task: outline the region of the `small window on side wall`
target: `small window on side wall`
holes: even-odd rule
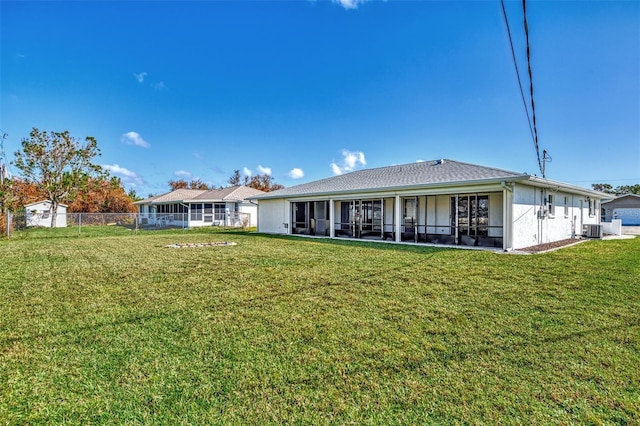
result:
[[[564,216],[565,218],[569,217],[569,198],[570,197],[566,196],[564,198]]]
[[[548,214],[550,218],[553,218],[555,216],[555,212],[554,195],[550,195],[552,194],[548,195],[548,201],[547,205],[548,209]]]

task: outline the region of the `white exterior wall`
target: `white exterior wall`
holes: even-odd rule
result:
[[[242,213],[246,213],[250,215],[250,226],[252,227],[256,227],[258,223],[258,212],[257,205],[248,202],[244,202],[239,205],[239,212]]]
[[[451,233],[450,208],[450,195],[440,195],[436,196],[427,196],[427,234],[437,234],[448,235]]]
[[[589,202],[585,196],[530,186],[521,185],[514,185],[513,196],[513,248],[515,249],[562,240],[582,233],[582,224],[599,224],[599,208],[592,208],[592,215],[589,215]],[[544,199],[551,195],[555,198],[553,203],[555,210],[553,215],[549,214],[548,210],[544,203]],[[565,197],[567,197],[567,210],[565,214]]]
[[[259,200],[258,218],[257,227],[258,232],[280,234],[289,234],[289,227],[284,225],[289,223],[289,220],[290,203],[282,199],[267,199],[263,200]]]
[[[383,219],[383,232],[387,233],[391,233],[395,231],[394,228],[394,198],[384,198]]]
[[[489,199],[489,222],[488,237],[504,237],[504,223],[503,200],[503,193],[492,193],[488,195]]]

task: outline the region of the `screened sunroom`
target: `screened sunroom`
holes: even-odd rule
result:
[[[425,195],[399,196],[372,198],[351,198],[335,200],[297,201],[290,201],[292,234],[375,240],[387,240],[405,242],[496,247],[502,247],[503,226],[502,222],[503,214],[502,192],[492,193]]]

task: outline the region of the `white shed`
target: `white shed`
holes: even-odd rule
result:
[[[25,209],[26,225],[29,227],[52,227],[52,203],[48,200],[47,200],[25,205]],[[67,215],[67,206],[63,204],[59,204],[58,206],[56,222],[56,227],[66,227],[67,223],[66,219]]]

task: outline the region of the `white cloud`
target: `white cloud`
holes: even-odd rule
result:
[[[174,172],[174,175],[178,177],[189,179],[193,176],[192,175],[190,172],[181,170],[179,170]]]
[[[304,177],[304,173],[302,169],[298,168],[294,168],[289,172],[288,176],[292,179],[299,179]]]
[[[131,131],[126,133],[121,136],[121,142],[128,145],[132,145],[139,146],[145,148],[149,148],[150,144],[143,139],[136,131]]]
[[[335,162],[330,164],[332,171],[334,175],[338,175],[349,172],[353,171],[357,168],[366,165],[366,162],[364,153],[360,151],[356,152],[352,152],[347,150],[342,150],[342,160],[337,163]]]
[[[164,82],[160,81],[160,82],[153,85],[153,86],[155,89],[160,91],[168,89]]]
[[[117,163],[112,165],[102,165],[103,168],[113,174],[120,176],[124,184],[132,186],[140,185],[144,185],[144,180],[134,172],[118,165]]]
[[[346,9],[356,9],[359,5],[364,3],[369,0],[331,0],[335,3],[339,4]]]
[[[148,75],[147,72],[143,72],[139,73],[133,73],[134,76],[139,83],[143,83],[146,76]]]
[[[271,175],[272,171],[272,169],[268,167],[264,167],[260,165],[258,165],[257,168],[258,173],[261,174]]]
[[[246,167],[244,167],[243,170],[243,175],[246,176],[251,177],[252,175],[252,171]]]

